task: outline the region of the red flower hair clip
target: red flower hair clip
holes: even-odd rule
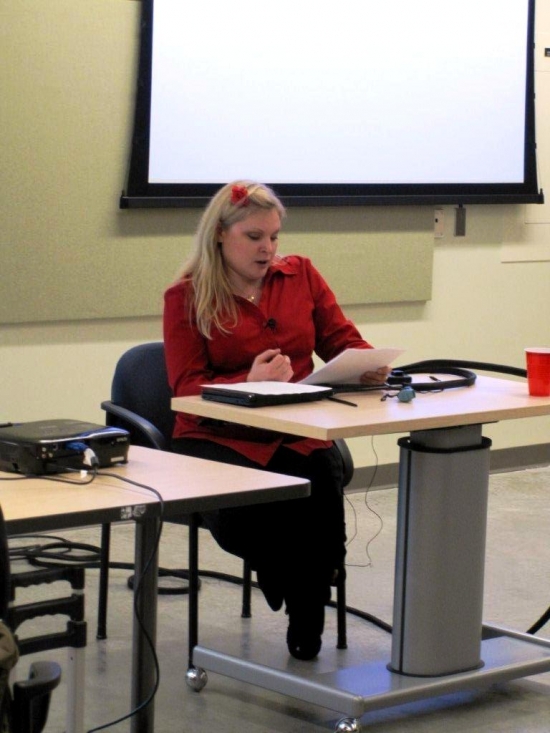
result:
[[[233,185],[231,191],[231,198],[230,200],[233,205],[240,206],[247,206],[249,202],[249,196],[247,188],[245,186]]]

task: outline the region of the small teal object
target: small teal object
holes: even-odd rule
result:
[[[406,403],[410,402],[416,397],[416,393],[413,388],[409,386],[404,386],[399,392],[397,396],[398,401]]]

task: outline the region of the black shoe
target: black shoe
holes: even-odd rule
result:
[[[322,619],[320,625],[317,617],[317,623],[309,623],[303,619],[298,620],[289,614],[290,618],[287,633],[287,644],[290,654],[295,658],[300,660],[309,661],[318,656],[322,646],[322,638],[321,636],[324,625],[324,607],[322,607]],[[319,633],[319,624],[322,630]]]
[[[279,611],[282,607],[284,598],[281,580],[276,572],[270,571],[265,568],[258,568],[256,572],[258,583],[265,597],[268,604],[273,611]]]
[[[285,597],[287,606],[287,613],[289,617],[289,624],[287,634],[287,644],[290,654],[294,657],[301,660],[310,660],[316,657],[321,650],[325,616],[325,605],[330,598],[330,586],[325,584],[312,588],[310,584],[306,584],[287,590]]]

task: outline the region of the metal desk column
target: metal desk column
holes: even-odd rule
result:
[[[399,440],[401,450],[391,670],[402,674],[433,677],[472,670],[484,666],[481,658],[482,612],[489,467],[490,440],[482,437],[480,425],[412,432],[410,437]]]

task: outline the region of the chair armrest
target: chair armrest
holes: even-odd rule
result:
[[[45,661],[31,664],[28,680],[14,682],[13,688],[13,697],[11,708],[13,730],[22,733],[40,732],[44,729],[48,716],[51,694],[54,689],[58,686],[61,678],[61,668],[57,663]]]
[[[144,438],[148,445],[156,449],[163,450],[167,450],[168,448],[166,439],[158,429],[151,423],[139,415],[108,400],[101,403],[101,408],[110,416],[114,417],[133,428]],[[123,424],[119,427],[125,427]]]
[[[354,465],[351,453],[344,439],[339,439],[333,440],[341,455],[344,467],[344,475],[343,488],[347,487],[350,483],[354,474]]]
[[[43,695],[51,692],[59,685],[61,678],[61,666],[55,662],[47,661],[33,662],[30,667],[29,679],[16,681],[13,686],[13,698],[16,705],[20,701],[27,701],[35,697]]]

